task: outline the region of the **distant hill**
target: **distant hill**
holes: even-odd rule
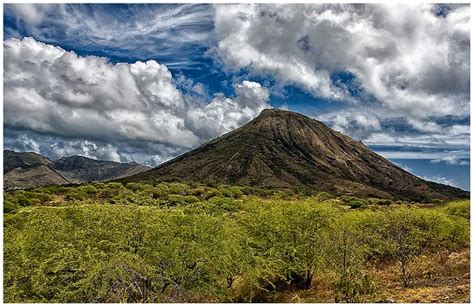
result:
[[[140,165],[134,162],[128,163],[121,163],[110,161],[104,161],[96,160],[81,156],[72,156],[70,157],[64,157],[54,162],[52,167],[73,182],[104,181],[130,176],[150,169],[150,167]]]
[[[178,178],[186,181],[207,182],[211,181],[265,187],[283,187],[287,188],[304,187],[336,194],[350,194],[358,196],[368,196],[417,200],[465,198],[469,197],[469,193],[458,188],[427,181],[413,175],[377,154],[361,142],[333,130],[322,123],[297,113],[274,109],[266,109],[256,118],[245,125],[226,134],[203,144],[199,147],[146,172],[122,179],[121,181],[134,181],[147,180],[155,178],[168,179]]]
[[[93,181],[104,181],[111,180],[133,175],[150,169],[149,167],[143,166],[134,162],[128,163],[121,163],[110,161],[101,161],[79,156],[64,157],[56,161],[53,161],[41,155],[31,152],[16,152],[8,150],[4,150],[4,189],[19,188],[30,188],[47,185],[60,185],[74,183],[79,183]]]
[[[13,151],[4,150],[4,189],[15,188],[29,188],[46,185],[61,185],[71,183],[70,181],[51,167],[53,161],[41,155],[31,152],[18,153]]]

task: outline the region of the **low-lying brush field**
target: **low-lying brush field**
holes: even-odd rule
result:
[[[382,199],[358,199],[350,196],[334,198],[327,194],[302,191],[259,189],[251,187],[158,183],[96,183],[67,187],[55,186],[4,192],[4,302],[20,302],[313,302],[469,302],[469,200],[432,204],[405,203]]]

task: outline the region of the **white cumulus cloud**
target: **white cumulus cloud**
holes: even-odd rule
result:
[[[111,64],[106,58],[92,56],[82,57],[58,47],[42,43],[30,38],[18,39],[12,38],[4,42],[4,123],[8,128],[31,131],[80,141],[63,148],[65,154],[69,151],[97,157],[104,157],[115,160],[120,160],[120,155],[112,144],[122,142],[141,142],[168,145],[172,147],[192,148],[208,138],[217,136],[241,125],[253,118],[264,108],[268,108],[269,90],[255,82],[245,81],[235,85],[235,97],[230,98],[218,95],[208,103],[188,101],[177,88],[176,83],[167,67],[152,60],[144,62]],[[102,154],[98,148],[96,143],[108,143]]]
[[[211,102],[204,106],[200,106],[192,107],[188,113],[188,119],[191,127],[200,134],[209,138],[218,134],[222,131],[228,132],[242,125],[258,115],[264,109],[269,107],[269,90],[258,83],[247,81],[243,81],[242,83],[235,86],[236,98],[227,98],[222,94],[217,94]]]
[[[469,87],[470,5],[454,6],[445,14],[436,16],[436,4],[405,4],[395,5],[373,4],[244,4],[215,6],[215,31],[219,41],[214,53],[228,70],[247,69],[253,74],[274,76],[280,83],[295,85],[318,97],[349,101],[353,100],[345,88],[332,81],[330,76],[339,72],[347,72],[353,75],[366,93],[376,98],[381,106],[403,113],[407,117],[422,119],[434,116],[461,115],[469,113]]]

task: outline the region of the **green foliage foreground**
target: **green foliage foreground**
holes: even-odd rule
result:
[[[266,301],[269,294],[290,289],[309,289],[316,275],[330,272],[335,277],[332,284],[335,301],[357,302],[362,295],[371,295],[377,288],[369,273],[370,265],[387,261],[397,263],[400,269],[400,284],[407,288],[411,281],[410,263],[418,256],[441,250],[452,252],[469,246],[469,201],[460,201],[441,206],[423,207],[396,204],[385,201],[360,201],[353,198],[331,199],[326,195],[301,196],[290,191],[259,190],[247,187],[223,187],[189,186],[181,183],[157,184],[127,184],[112,183],[83,185],[78,187],[55,187],[5,193],[4,236],[4,302],[251,302]]]

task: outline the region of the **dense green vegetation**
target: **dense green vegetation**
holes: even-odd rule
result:
[[[279,301],[278,292],[311,289],[320,275],[329,280],[332,300],[338,302],[353,302],[368,301],[383,285],[376,282],[373,276],[376,265],[392,264],[397,267],[400,287],[411,287],[421,258],[435,254],[447,255],[469,247],[469,201],[458,201],[447,204],[425,205],[392,202],[388,200],[345,197],[334,199],[324,193],[314,194],[310,191],[272,190],[244,187],[155,182],[151,183],[99,183],[68,187],[53,186],[27,190],[4,192],[4,302],[250,302]]]

